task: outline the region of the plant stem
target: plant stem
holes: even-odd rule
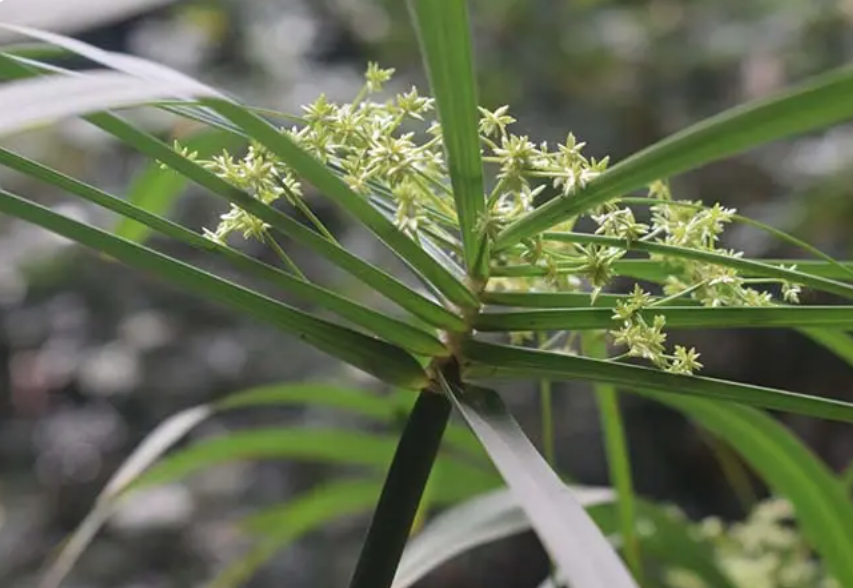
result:
[[[307,280],[304,274],[292,259],[281,247],[269,231],[263,231],[263,238],[265,242],[282,262],[294,275],[303,280]]]
[[[399,442],[389,470],[354,573],[349,588],[387,588],[391,586],[414,520],[449,418],[451,405],[445,396],[427,391],[422,391],[410,415]]]
[[[555,456],[555,441],[552,402],[553,404],[552,391],[552,384],[550,379],[542,378],[539,382],[540,403],[542,434],[543,454],[547,463],[554,469],[556,469]],[[545,332],[538,332],[538,341],[540,349],[546,347],[548,343]]]
[[[540,378],[539,384],[543,455],[548,465],[555,471],[557,471],[555,457],[555,441],[553,417],[553,406],[552,383],[550,379],[546,378]],[[556,566],[552,559],[549,568],[549,573],[550,579],[555,588],[559,585]],[[544,349],[549,343],[545,332],[538,332],[537,337],[539,348]]]
[[[611,482],[616,488],[618,499],[618,507],[621,531],[624,543],[624,555],[627,564],[639,584],[643,585],[642,563],[635,523],[636,516],[629,450],[627,444],[624,425],[620,411],[617,392],[612,384],[596,383],[594,387],[599,406],[605,440],[605,447]],[[582,335],[584,353],[592,357],[606,360],[607,350],[605,341],[601,332],[591,331]]]

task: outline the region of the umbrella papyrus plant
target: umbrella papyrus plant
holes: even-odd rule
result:
[[[853,117],[853,70],[834,71],[777,97],[735,108],[691,127],[616,164],[584,156],[584,144],[569,132],[562,143],[548,144],[515,134],[509,108],[485,109],[478,105],[466,4],[461,0],[412,0],[410,8],[430,83],[430,93],[413,89],[390,97],[384,90],[394,71],[369,64],[363,89],[348,103],[334,103],[322,96],[290,116],[247,106],[183,75],[138,58],[108,52],[56,35],[18,27],[5,28],[96,63],[98,71],[70,72],[41,61],[30,45],[0,53],[0,130],[6,136],[58,118],[78,116],[151,159],[151,167],[124,199],[0,147],[0,164],[122,216],[114,232],[81,223],[18,194],[0,189],[0,212],[40,226],[202,297],[255,317],[383,381],[417,395],[388,471],[350,588],[391,587],[452,409],[458,410],[475,433],[565,580],[574,588],[634,587],[643,581],[628,458],[614,387],[643,394],[681,410],[741,450],[750,434],[765,449],[782,445],[781,436],[762,435],[763,408],[853,422],[853,403],[699,376],[701,350],[667,344],[668,329],[707,327],[795,328],[849,358],[853,305],[811,306],[797,304],[803,288],[853,299],[850,268],[805,245],[819,260],[805,265],[748,258],[719,244],[727,225],[748,220],[719,205],[679,201],[670,193],[666,178],[771,141],[829,126]],[[495,392],[482,386],[496,379],[534,379],[550,394],[550,382],[578,379],[594,383],[600,401],[612,478],[617,491],[624,561],[514,421]],[[853,509],[832,487],[819,496],[788,488],[798,476],[773,476],[778,492],[794,492],[811,542],[841,585],[853,585]],[[313,199],[326,198],[406,264],[409,276],[396,276],[347,250],[311,209]],[[305,302],[304,308],[290,305],[161,252],[143,242],[151,232],[188,245]],[[306,249],[358,280],[397,309],[380,311],[305,275],[289,249]],[[168,203],[190,182],[221,198],[226,209],[216,227],[181,226],[168,218]],[[134,105],[152,106],[194,123],[199,132],[187,141],[168,142],[132,125],[116,111]],[[231,246],[240,239],[257,239],[276,253],[278,264],[260,262]],[[623,295],[606,291],[618,275],[643,279]],[[785,453],[792,469],[813,458],[807,453]],[[797,244],[802,242],[770,227],[752,225]],[[838,480],[814,461],[827,485]],[[590,219],[593,230],[576,230],[581,216]],[[315,310],[333,313],[339,320],[320,319]]]

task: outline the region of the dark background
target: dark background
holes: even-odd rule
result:
[[[189,297],[148,278],[105,261],[30,226],[0,216],[0,504],[6,516],[0,528],[1,585],[28,588],[53,547],[85,516],[102,484],[146,433],[174,411],[264,382],[324,380],[378,389],[377,384],[268,328]],[[853,50],[853,2],[816,0],[616,1],[479,0],[472,3],[482,104],[492,108],[509,102],[519,122],[515,130],[538,140],[562,140],[569,129],[588,144],[589,154],[619,159],[695,121],[743,101],[758,98],[848,61]],[[404,3],[393,0],[214,0],[178,3],[78,34],[103,48],[133,52],[186,71],[256,104],[292,111],[323,92],[343,101],[356,94],[367,59],[398,68],[397,90],[414,83],[426,90]],[[257,506],[284,500],[334,471],[297,464],[267,463],[231,465],[145,496],[99,536],[66,585],[70,588],[181,588],[199,585],[245,546],[233,523]],[[716,201],[799,236],[839,258],[851,258],[853,134],[849,125],[771,146],[681,177],[673,183],[676,197]],[[736,518],[742,511],[703,438],[685,421],[665,409],[626,396],[624,400],[638,490],[647,497],[678,503],[695,517],[713,513]],[[701,350],[706,374],[850,400],[851,370],[814,344],[792,332],[713,332],[682,335]],[[82,123],[66,122],[3,143],[118,194],[146,162]],[[250,585],[256,588],[343,585],[365,526],[358,518],[313,535],[277,557]],[[485,548],[435,574],[425,586],[530,588],[543,576],[547,564],[530,537]],[[607,483],[593,398],[581,385],[558,387],[556,415],[559,463],[583,483]],[[784,418],[837,470],[853,457],[850,428],[803,418]],[[1,169],[0,184],[88,221],[109,227],[114,218]],[[220,433],[238,425],[285,422],[336,424],[340,417],[323,413],[262,412],[218,420],[202,426],[193,438]],[[209,195],[191,189],[176,206],[173,215],[192,227],[214,226],[223,204]],[[726,243],[755,256],[786,257],[799,254],[754,231],[733,227]],[[376,245],[319,202],[320,213],[342,233],[349,247],[387,262]],[[531,387],[507,388],[507,397],[535,439],[537,399]],[[136,115],[147,125],[168,135],[173,121],[147,111]],[[171,247],[191,260],[195,254]]]

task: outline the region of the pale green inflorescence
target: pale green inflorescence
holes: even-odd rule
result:
[[[281,130],[316,157],[330,166],[352,189],[388,214],[399,228],[419,242],[430,241],[459,259],[458,224],[439,123],[434,118],[434,99],[421,96],[415,88],[379,103],[374,98],[391,78],[394,71],[369,64],[364,86],[352,103],[333,104],[322,95],[304,108],[296,126]],[[491,111],[481,107],[479,129],[485,164],[495,172],[485,212],[478,225],[482,235],[493,239],[505,226],[531,212],[546,190],[557,193],[551,197],[569,198],[607,169],[607,162],[583,155],[584,144],[570,134],[561,145],[535,144],[526,136],[512,134],[508,129],[515,121],[506,105]],[[707,306],[763,306],[775,303],[769,292],[751,287],[756,284],[779,283],[785,302],[798,302],[799,286],[776,280],[746,280],[731,268],[669,256],[652,255],[652,259],[665,261],[670,275],[662,290],[664,298],[653,296],[636,284],[632,295],[614,309],[614,317],[622,326],[610,333],[614,342],[628,348],[622,357],[640,357],[669,372],[690,374],[702,367],[695,349],[678,346],[667,348],[664,317],[652,314],[655,306],[688,298]],[[591,301],[615,278],[614,264],[626,255],[625,248],[550,240],[541,235],[493,256],[492,266],[535,266],[544,274],[537,277],[492,277],[486,285],[489,290],[535,292],[591,290]],[[628,241],[648,241],[733,256],[741,254],[718,248],[718,239],[736,211],[716,205],[699,210],[673,202],[667,183],[657,182],[649,187],[649,197],[668,202],[652,205],[649,222],[637,222],[634,211],[613,200],[590,211],[596,234]],[[207,161],[185,152],[222,178],[269,205],[283,197],[304,210],[302,186],[290,168],[260,146],[252,145],[241,159],[226,152]],[[264,239],[269,226],[233,204],[214,231],[204,230],[207,237],[223,244],[232,232],[254,239]],[[573,354],[574,338],[557,333],[543,345]],[[535,340],[531,333],[512,333],[514,343]],[[551,232],[573,231],[574,220],[552,227]]]
[[[793,522],[793,510],[789,502],[780,498],[771,498],[758,504],[745,521],[728,525],[716,518],[709,518],[693,527],[695,535],[711,544],[716,562],[737,588],[841,588],[835,579],[831,578],[811,550]],[[713,588],[689,570],[674,569],[667,572],[667,584],[673,588]]]

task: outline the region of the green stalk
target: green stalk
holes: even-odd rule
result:
[[[429,391],[422,391],[418,398],[402,434],[389,470],[354,573],[349,588],[387,588],[391,586],[402,554],[417,514],[419,505],[441,442],[442,437],[449,418],[451,405],[445,396]]]
[[[593,384],[599,408],[605,441],[605,448],[611,483],[616,488],[618,501],[617,505],[621,532],[624,542],[624,556],[627,564],[638,583],[643,584],[642,561],[638,537],[636,531],[636,512],[629,451],[625,433],[624,423],[620,412],[618,396],[614,385],[601,382]],[[607,359],[607,349],[603,333],[593,331],[582,334],[582,342],[585,353],[594,358]]]
[[[543,457],[552,470],[557,471],[553,411],[553,403],[552,384],[550,378],[539,378],[539,388],[542,436]],[[546,348],[548,344],[547,332],[537,332],[537,341],[540,349]],[[557,587],[558,583],[556,564],[552,560],[550,564],[549,573],[552,583]]]
[[[294,275],[303,280],[307,280],[304,274],[295,262],[281,247],[269,231],[265,230],[263,233],[263,237],[264,241],[276,255],[279,259]]]
[[[551,380],[547,378],[540,378],[539,384],[542,435],[543,455],[546,461],[552,468],[556,470],[555,449],[555,440],[553,414],[553,408],[552,385]],[[545,348],[548,341],[545,332],[539,332],[537,335],[538,343],[540,348]]]

